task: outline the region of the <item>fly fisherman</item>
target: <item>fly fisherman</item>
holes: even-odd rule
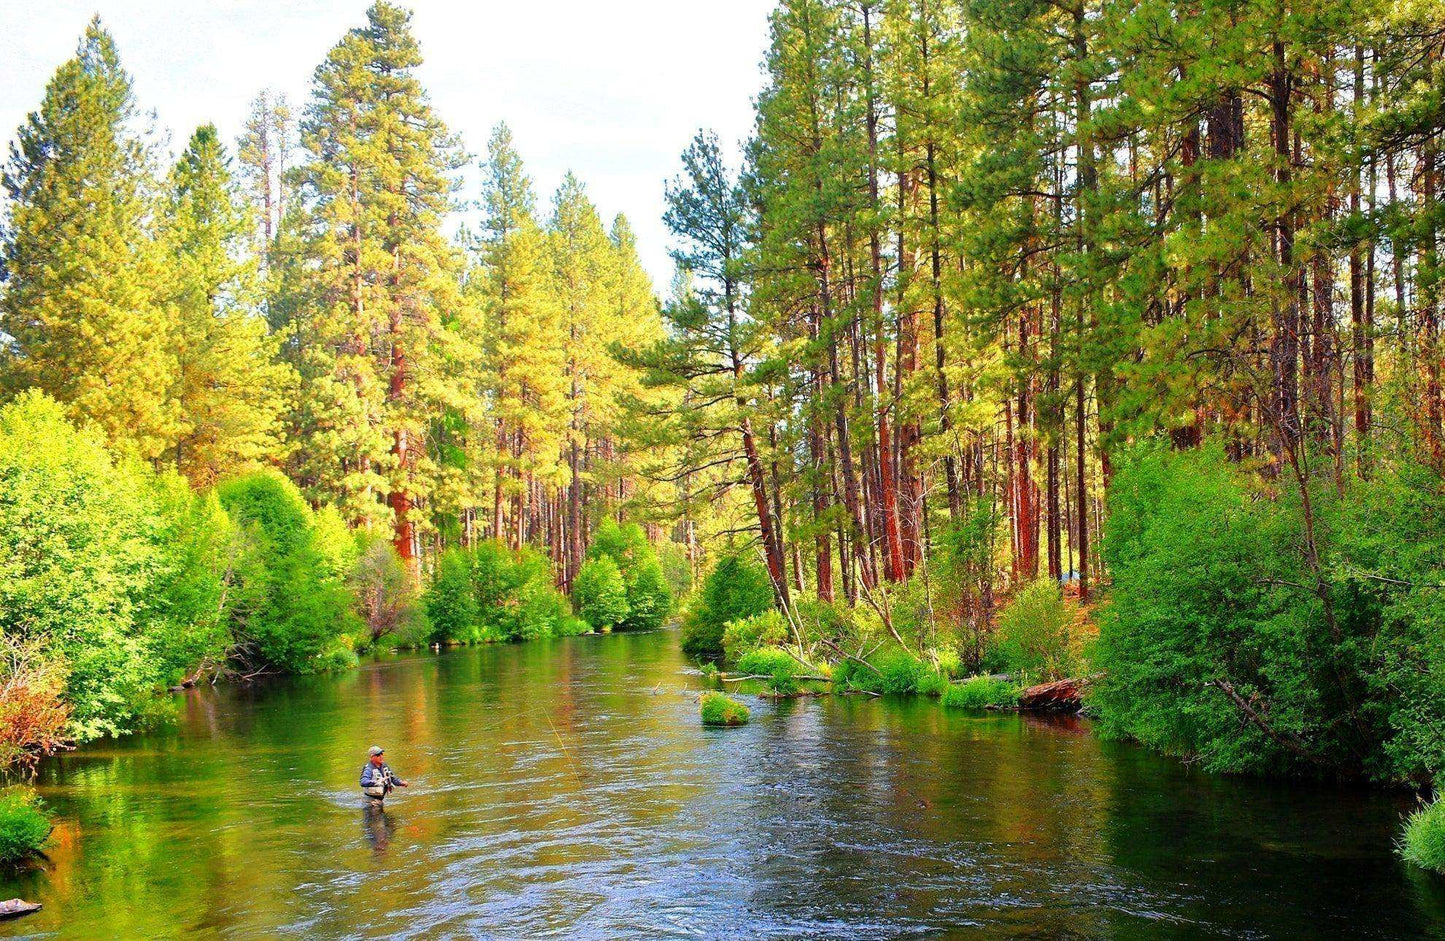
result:
[[[360,778],[360,785],[364,795],[377,804],[381,803],[394,787],[408,787],[407,782],[397,778],[383,759],[384,749],[379,746],[372,746],[369,750],[369,760],[362,770]]]

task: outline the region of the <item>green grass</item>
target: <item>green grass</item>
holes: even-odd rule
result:
[[[946,707],[961,709],[983,709],[991,706],[1002,707],[1016,706],[1018,702],[1019,688],[1008,682],[981,676],[972,678],[962,684],[952,685],[943,693],[942,702]]]
[[[41,801],[32,791],[12,786],[0,793],[0,862],[9,863],[22,859],[39,851],[48,840],[52,828],[49,811],[45,810]]]
[[[746,705],[720,692],[706,692],[702,697],[700,711],[702,723],[708,726],[738,726],[748,723],[750,716],[750,710]]]
[[[1445,803],[1437,799],[1415,811],[1407,818],[1399,850],[1404,859],[1418,866],[1440,873],[1445,873]]]

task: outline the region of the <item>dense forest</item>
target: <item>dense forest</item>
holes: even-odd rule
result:
[[[778,606],[792,611],[799,644],[854,663],[882,636],[916,653],[943,648],[970,670],[1018,667],[1008,648],[1064,651],[1051,662],[1099,674],[1093,698],[1105,729],[1229,770],[1321,772],[1427,782],[1442,763],[1442,436],[1439,253],[1444,10],[1432,3],[1221,5],[792,0],[776,8],[754,135],[736,171],[716,139],[702,133],[686,151],[667,214],[683,276],[666,308],[669,339],[642,358],[650,384],[676,390],[667,460],[689,506],[738,490],[726,528],[755,532]],[[1021,620],[1058,626],[1033,637],[1009,636],[1008,606],[1055,613]],[[829,615],[808,615],[820,600],[852,609],[852,634]]]
[[[623,523],[624,507],[649,487],[622,441],[623,406],[654,397],[613,351],[660,341],[664,323],[626,218],[605,225],[581,181],[568,174],[548,206],[541,209],[507,126],[496,127],[482,156],[470,155],[433,109],[415,74],[422,59],[405,10],[378,2],[315,69],[310,98],[298,112],[274,92],[259,93],[233,146],[209,125],[197,129],[174,160],[145,119],[110,33],[94,20],[16,136],[4,172],[0,467],[7,496],[0,504],[0,619],[6,655],[5,759],[28,759],[68,742],[133,730],[166,708],[156,691],[227,676],[329,669],[356,663],[356,651],[397,644],[513,639],[659,623],[691,574],[680,551],[664,555],[676,590],[639,526]],[[481,188],[463,189],[461,171],[470,164]]]
[[[659,304],[623,216],[607,227],[571,175],[542,212],[508,129],[497,127],[480,159],[481,191],[461,192],[460,172],[472,159],[427,101],[407,12],[379,1],[318,67],[303,110],[263,92],[234,147],[200,127],[173,164],[143,125],[112,39],[96,21],[19,132],[4,173],[0,466],[10,496],[0,506],[0,614],[16,688],[36,690],[18,752],[134,728],[159,687],[220,675],[342,667],[373,645],[509,639],[663,623],[695,574],[709,573],[684,610],[683,650],[793,694],[804,681],[866,693],[929,692],[961,707],[1011,703],[1026,682],[1075,678],[1102,730],[1222,769],[1429,785],[1445,762],[1445,436],[1441,352],[1445,10],[1437,1],[1212,5],[974,0],[783,0],[773,14],[754,132],[740,152],[700,131],[665,190],[676,278]]]

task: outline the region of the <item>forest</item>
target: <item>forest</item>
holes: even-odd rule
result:
[[[405,10],[377,1],[317,67],[303,106],[261,91],[237,142],[201,126],[175,159],[145,126],[114,40],[96,19],[17,135],[5,166],[0,371],[0,613],[5,755],[23,762],[69,743],[139,729],[165,709],[166,687],[353,666],[360,651],[661,626],[679,611],[683,650],[706,670],[767,677],[776,695],[821,682],[838,692],[931,694],[962,708],[1011,704],[1030,682],[1077,679],[1098,731],[1226,771],[1430,787],[1445,762],[1445,434],[1441,355],[1445,8],[1436,0],[1258,4],[1012,0],[781,0],[772,14],[753,134],[738,147],[700,130],[665,189],[675,277],[659,301],[625,216],[607,224],[571,174],[543,209],[505,124],[475,157],[447,127],[415,75],[422,58]],[[481,188],[462,189],[466,166],[480,168]]]

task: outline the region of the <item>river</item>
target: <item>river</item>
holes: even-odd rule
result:
[[[703,730],[674,631],[417,654],[371,661],[354,672],[189,692],[176,725],[121,741],[95,744],[43,764],[38,789],[59,815],[47,866],[4,875],[0,894],[44,902],[42,913],[0,926],[0,933],[66,936],[525,937],[1156,936],[1445,935],[1445,881],[1405,866],[1390,851],[1408,796],[1335,787],[1227,779],[1090,735],[1084,723],[949,713],[933,702],[834,697],[776,703],[748,696],[754,722],[739,729]],[[374,741],[411,785],[377,814],[360,806],[356,778]]]

